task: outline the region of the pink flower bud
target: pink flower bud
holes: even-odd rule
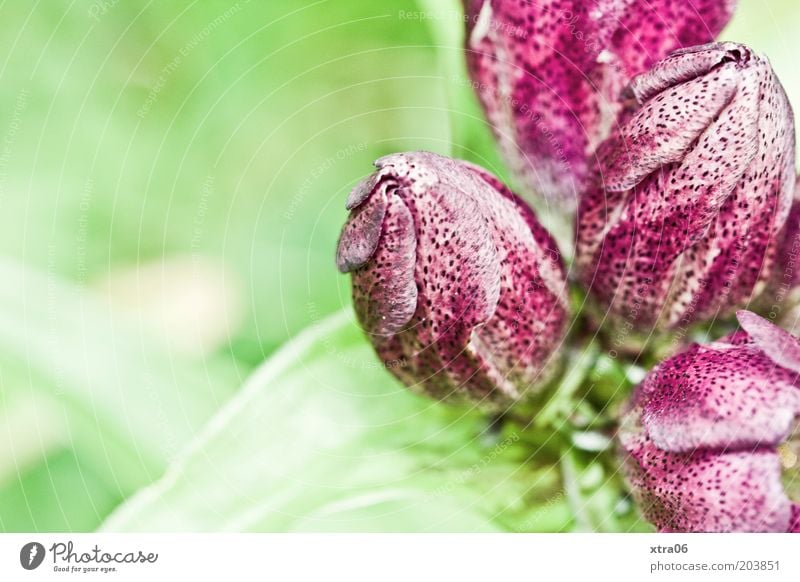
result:
[[[795,197],[781,236],[776,268],[769,284],[757,303],[759,310],[769,314],[769,318],[776,321],[782,326],[793,331],[797,330],[800,322],[800,203],[798,199],[800,179],[795,184]]]
[[[378,170],[354,189],[346,204],[351,213],[341,235],[336,258],[340,271],[352,273],[355,310],[377,353],[389,370],[409,387],[439,399],[505,404],[548,382],[558,366],[557,354],[568,323],[565,273],[555,243],[537,221],[532,211],[495,177],[474,165],[425,152],[388,155],[375,163]]]
[[[730,19],[735,0],[519,0],[464,0],[467,22],[466,49],[471,78],[508,163],[526,188],[573,208],[586,183],[593,151],[608,135],[620,107],[619,94],[632,78],[675,49],[711,42]]]
[[[576,259],[582,280],[611,315],[641,329],[657,324],[675,328],[732,311],[760,294],[775,268],[777,250],[792,203],[795,179],[795,144],[793,114],[786,96],[768,61],[739,43],[719,43],[678,51],[633,80],[629,91],[635,101],[612,137],[600,148],[599,169],[593,185],[583,197],[579,208]]]
[[[795,433],[800,419],[800,342],[793,336],[751,312],[739,311],[738,317],[743,330],[719,342],[707,346],[693,345],[686,351],[663,362],[650,373],[636,391],[620,429],[620,441],[626,453],[625,472],[644,516],[662,531],[703,532],[759,531],[780,532],[800,531],[800,505],[788,497],[782,485],[782,465],[778,447]],[[791,462],[797,464],[796,454]]]

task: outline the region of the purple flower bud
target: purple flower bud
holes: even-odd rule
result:
[[[783,468],[779,447],[794,435],[800,423],[800,342],[793,336],[751,312],[739,311],[738,317],[743,330],[719,342],[706,346],[696,345],[658,365],[636,390],[620,429],[620,440],[626,453],[625,471],[635,496],[646,518],[663,531],[720,532],[741,531],[800,532],[800,505],[789,498],[782,484],[782,469],[789,467],[798,472],[796,451],[785,449]]]
[[[633,81],[629,90],[635,101],[616,132],[600,149],[598,174],[579,207],[576,261],[582,280],[613,316],[640,330],[657,323],[673,328],[731,311],[760,294],[774,269],[778,243],[792,203],[795,179],[795,146],[793,114],[786,96],[768,61],[741,44],[717,43],[676,52]]]
[[[587,181],[589,161],[599,143],[607,137],[620,107],[619,94],[632,78],[675,49],[711,42],[727,23],[733,11],[736,0],[608,0],[464,0],[467,22],[466,44],[468,65],[473,82],[508,163],[527,189],[560,201],[568,208],[573,208]]]
[[[779,258],[780,263],[778,272],[781,278],[777,284],[793,291],[800,288],[800,200],[795,199],[786,222]],[[796,194],[800,192],[800,188],[796,185]]]
[[[340,237],[337,256],[339,270],[352,273],[355,312],[386,367],[409,387],[439,399],[506,404],[529,390],[544,385],[557,368],[557,351],[564,337],[568,318],[565,274],[556,246],[547,232],[539,225],[532,211],[495,177],[474,165],[425,152],[388,155],[375,163],[378,170],[354,189],[346,204],[351,213]]]
[[[795,328],[800,320],[800,201],[797,197],[800,192],[800,178],[795,184],[795,197],[781,237],[777,266],[767,289],[759,301],[759,307],[769,313],[770,319],[776,320],[789,329]]]

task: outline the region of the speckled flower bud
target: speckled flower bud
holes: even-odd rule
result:
[[[738,315],[742,330],[719,342],[706,346],[696,345],[657,366],[638,387],[620,429],[620,441],[626,455],[624,470],[643,515],[661,531],[698,532],[800,532],[800,505],[787,494],[781,477],[796,494],[798,473],[798,423],[800,419],[800,341],[752,312],[742,311]]]
[[[530,210],[494,176],[472,164],[425,152],[388,155],[375,163],[378,170],[355,188],[346,203],[351,213],[341,235],[337,255],[338,269],[352,274],[355,311],[383,363],[396,376],[412,389],[443,400],[503,405],[548,382],[557,367],[557,355],[568,321],[565,274],[556,246]]]
[[[508,163],[526,189],[560,202],[567,208],[574,208],[578,197],[585,187],[594,150],[608,135],[620,107],[619,95],[632,78],[675,49],[711,42],[727,23],[735,5],[735,0],[608,0],[464,0],[467,17],[467,58],[471,78]]]
[[[633,81],[629,90],[634,102],[614,135],[601,147],[596,181],[583,198],[579,207],[576,259],[581,278],[608,313],[633,328],[646,329],[656,324],[676,328],[733,311],[759,295],[772,275],[781,238],[793,198],[795,178],[795,144],[793,114],[785,93],[766,58],[737,43],[719,43],[678,51]]]
[[[779,322],[782,327],[790,330],[795,334],[800,334],[800,200],[798,196],[800,192],[800,178],[795,186],[795,197],[781,237],[776,269],[766,291],[762,295],[757,304],[759,310],[769,315],[770,319]]]

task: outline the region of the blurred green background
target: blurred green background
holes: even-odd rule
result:
[[[422,527],[407,509],[412,505],[443,529],[554,529],[580,526],[580,512],[565,497],[564,477],[527,457],[521,474],[510,437],[486,444],[478,419],[465,420],[404,393],[374,365],[368,350],[345,322],[324,319],[349,304],[349,281],[336,273],[332,257],[348,191],[379,155],[420,148],[468,158],[505,175],[465,79],[458,49],[462,24],[457,1],[381,0],[147,2],[142,0],[4,2],[0,8],[0,383],[0,531],[93,530],[139,489],[157,481],[118,512],[107,527],[160,529],[413,529]],[[800,70],[796,65],[800,5],[794,0],[740,0],[740,9],[724,37],[749,43],[769,56],[796,107],[800,104]],[[502,463],[491,457],[478,481],[500,472],[490,494],[470,490],[475,475],[461,475],[509,439]],[[492,499],[500,496],[537,509],[516,526],[505,520],[510,508]],[[250,372],[303,329],[318,326],[259,371],[240,394]],[[451,490],[437,496],[431,468],[450,473]],[[456,454],[447,451],[448,440],[470,443]],[[339,506],[343,491],[358,494],[346,508]],[[321,383],[325,393],[310,398]]]

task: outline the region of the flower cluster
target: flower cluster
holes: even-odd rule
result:
[[[575,247],[562,254],[573,259],[574,276],[569,277],[561,251],[528,204],[488,171],[470,163],[427,152],[396,153],[376,161],[377,170],[353,189],[346,206],[350,213],[338,243],[337,268],[352,276],[355,313],[387,369],[414,391],[453,403],[468,403],[496,411],[533,398],[562,375],[564,346],[589,330],[623,330],[662,339],[699,324],[737,319],[741,329],[713,343],[681,345],[649,372],[626,405],[617,432],[624,472],[643,515],[662,531],[800,531],[800,506],[784,486],[785,474],[797,464],[800,410],[800,342],[791,334],[743,308],[759,310],[776,320],[792,310],[785,304],[800,294],[800,202],[796,201],[795,136],[791,104],[766,57],[739,43],[714,41],[733,13],[733,0],[655,0],[465,0],[465,56],[474,86],[505,158],[524,194],[543,196],[575,220]],[[570,282],[586,292],[591,309],[576,314],[570,307]]]

